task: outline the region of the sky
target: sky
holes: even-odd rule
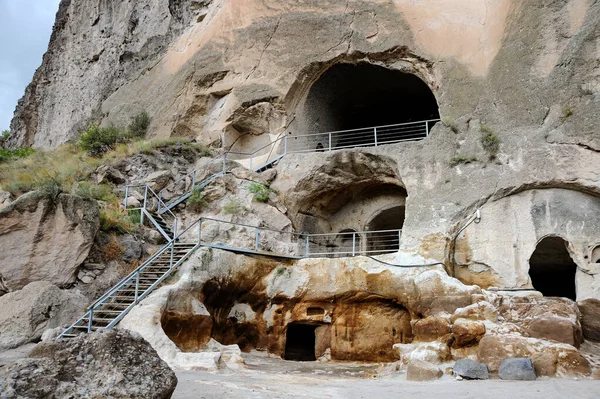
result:
[[[0,0],[0,131],[8,129],[18,100],[23,96],[26,87],[30,82],[36,69],[40,66],[43,55],[47,49],[55,17],[60,0]]]

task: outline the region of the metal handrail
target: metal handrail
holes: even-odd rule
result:
[[[344,133],[364,130],[368,130],[392,127],[420,124],[431,122],[439,122],[441,119],[429,119],[426,120],[411,122],[396,124],[385,125],[369,127],[352,129],[334,131],[318,133],[307,134],[303,135],[291,136],[292,137],[305,137],[321,135],[329,134]]]

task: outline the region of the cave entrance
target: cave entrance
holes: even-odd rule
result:
[[[355,64],[343,63],[335,64],[323,73],[309,90],[306,100],[299,112],[299,122],[295,127],[300,130],[299,135],[360,129],[378,126],[387,128],[378,131],[378,143],[383,144],[403,140],[425,138],[425,125],[421,124],[402,128],[394,128],[387,126],[422,121],[439,119],[439,111],[436,99],[428,85],[415,75],[398,71],[367,63],[362,62]],[[362,132],[341,132],[333,137],[332,147],[347,147],[367,145],[373,141],[373,130]],[[315,137],[314,148],[328,148],[329,143],[321,136],[318,141]],[[435,122],[431,122],[428,126],[429,130]]]
[[[577,267],[567,250],[567,243],[563,238],[552,236],[543,239],[539,242],[529,261],[530,265],[530,269],[529,274],[534,288],[539,291],[545,296],[550,296],[565,297],[576,301],[576,296],[575,275]]]
[[[303,361],[315,361],[316,359],[315,351],[316,337],[315,332],[317,325],[304,324],[298,323],[294,323],[287,326],[285,350],[284,355],[284,360]]]
[[[377,214],[368,224],[367,241],[367,250],[369,254],[377,254],[395,252],[399,250],[400,237],[402,228],[404,223],[405,215],[405,206],[394,206],[394,207],[386,209]]]

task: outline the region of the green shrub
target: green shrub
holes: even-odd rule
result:
[[[495,158],[498,153],[500,149],[500,139],[497,135],[488,125],[482,124],[480,130],[482,134],[480,140],[483,148],[491,159]]]
[[[63,191],[62,187],[59,181],[53,178],[47,178],[36,183],[34,187],[37,191],[50,198],[53,202],[57,201],[58,197]]]
[[[7,162],[15,159],[24,158],[28,157],[35,153],[35,149],[27,147],[12,149],[0,149],[0,163]]]
[[[470,155],[459,154],[455,154],[451,159],[450,162],[450,166],[454,167],[455,166],[461,164],[466,164],[478,161],[478,158],[474,156]]]
[[[562,109],[561,125],[562,124],[564,124],[568,118],[572,116],[574,112],[573,111],[571,107],[567,106],[563,106]]]
[[[2,139],[7,139],[10,135],[10,130],[3,130],[1,136]]]
[[[193,191],[190,197],[187,199],[187,203],[191,210],[196,212],[200,212],[208,206],[208,202],[205,198],[203,192],[203,188],[197,186]]]
[[[264,203],[268,202],[269,196],[272,191],[273,193],[273,190],[266,186],[256,183],[251,183],[249,187],[249,191],[254,194],[253,199],[259,202],[263,202]]]
[[[131,209],[133,210],[129,210],[128,213],[130,219],[132,223],[137,224],[135,225],[141,224],[141,210],[139,209]]]
[[[449,118],[447,117],[445,117],[441,119],[441,122],[446,126],[450,128],[454,133],[458,133],[459,131],[457,126],[455,122]]]
[[[82,149],[92,156],[99,157],[106,152],[114,149],[116,144],[126,141],[126,139],[122,131],[115,127],[101,127],[96,124],[91,126],[80,135],[78,143],[80,148]]]
[[[236,200],[232,200],[223,206],[223,213],[227,215],[232,214],[238,214],[244,211],[246,209]]]
[[[135,231],[136,228],[127,211],[120,206],[119,202],[115,201],[108,204],[100,209],[100,228],[102,231],[109,232],[129,233]]]
[[[75,184],[73,190],[73,194],[83,197],[108,202],[119,200],[113,191],[113,187],[111,185],[105,184],[96,185],[86,181],[80,181]]]
[[[147,112],[144,110],[135,116],[131,118],[131,121],[128,127],[128,133],[129,137],[134,138],[144,138],[147,132],[150,122],[150,118]]]

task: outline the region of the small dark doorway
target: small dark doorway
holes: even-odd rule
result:
[[[315,333],[316,325],[302,324],[290,324],[287,326],[286,343],[284,357],[285,360],[303,361],[316,361],[315,350]]]
[[[545,296],[550,296],[565,297],[576,301],[575,273],[577,267],[567,250],[567,242],[559,237],[546,237],[540,241],[530,259],[530,275],[533,287]]]

